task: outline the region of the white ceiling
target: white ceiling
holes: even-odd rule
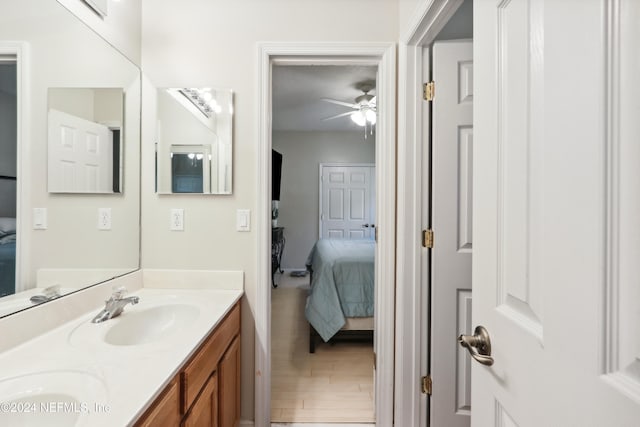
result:
[[[273,69],[272,82],[273,90],[272,95],[273,103],[272,126],[273,130],[320,131],[346,131],[350,130],[363,132],[363,128],[358,126],[347,116],[327,121],[320,119],[350,111],[348,107],[325,102],[320,98],[330,98],[350,103],[354,103],[355,98],[364,93],[356,87],[358,83],[369,81],[375,85],[377,66],[333,65],[311,65],[279,66],[275,65]],[[376,96],[376,90],[372,89],[369,93]]]

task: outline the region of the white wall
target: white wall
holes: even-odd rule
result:
[[[111,89],[85,88],[51,88],[48,92],[48,107],[60,111],[97,123],[118,124],[123,122],[123,91],[117,88]]]
[[[145,116],[143,126],[142,173],[142,265],[146,268],[178,268],[244,270],[246,297],[243,301],[242,335],[242,419],[253,419],[254,399],[254,326],[253,313],[256,300],[256,275],[257,235],[255,229],[248,233],[235,232],[236,209],[247,208],[256,211],[257,126],[258,122],[256,77],[257,41],[297,42],[358,41],[393,42],[398,40],[398,5],[396,0],[273,0],[269,1],[247,0],[187,0],[178,2],[170,0],[143,0],[142,33],[142,65],[149,82],[157,87],[204,87],[209,86],[231,88],[235,94],[233,196],[154,195],[154,120]],[[169,231],[169,208],[185,208],[185,232]],[[154,98],[151,90],[144,89],[143,107]]]
[[[288,269],[304,269],[307,256],[318,237],[319,205],[319,164],[332,162],[347,163],[375,163],[375,143],[373,137],[368,137],[366,141],[362,132],[319,132],[275,131],[272,138],[273,148],[283,155],[281,191],[278,225],[284,227],[286,242],[281,267]]]
[[[141,18],[142,0],[126,0],[120,1],[108,0],[108,15],[103,18],[96,13],[82,0],[56,0],[82,21],[120,51],[132,61],[136,64],[140,66],[141,56]]]
[[[414,21],[416,13],[419,9],[421,11],[425,9],[425,4],[430,2],[433,0],[398,0],[398,15],[399,35],[401,36],[407,32],[410,24]]]

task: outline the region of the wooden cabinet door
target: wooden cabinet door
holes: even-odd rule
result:
[[[192,406],[190,411],[183,421],[182,427],[218,427],[218,376],[215,371],[208,380],[202,391]]]
[[[219,385],[220,389],[219,396],[220,427],[236,427],[239,425],[240,411],[240,336],[237,336],[229,347],[219,364]]]
[[[135,424],[136,427],[173,426],[179,426],[180,422],[179,399],[179,389],[177,380],[174,380],[165,390],[152,406],[148,412],[138,421]]]

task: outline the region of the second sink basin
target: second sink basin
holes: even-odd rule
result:
[[[134,312],[130,311],[113,320],[114,322],[105,335],[103,340],[109,344],[125,346],[132,345],[138,345],[157,340],[181,330],[195,321],[199,314],[199,309],[195,306],[184,304],[168,304],[154,307]]]
[[[2,402],[2,415],[0,415],[0,423],[4,426],[37,426],[50,427],[89,426],[88,416],[99,408],[107,408],[107,395],[105,385],[99,378],[92,374],[85,372],[73,370],[35,372],[8,378],[0,379],[0,402]]]

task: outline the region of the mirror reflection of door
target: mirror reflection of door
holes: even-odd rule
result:
[[[17,194],[16,188],[17,182],[17,67],[15,55],[6,56],[0,55],[0,297],[16,293],[16,226]]]
[[[124,100],[124,93],[122,88],[48,88],[48,192],[53,193],[122,193],[122,176],[123,168],[121,131],[123,126]]]

